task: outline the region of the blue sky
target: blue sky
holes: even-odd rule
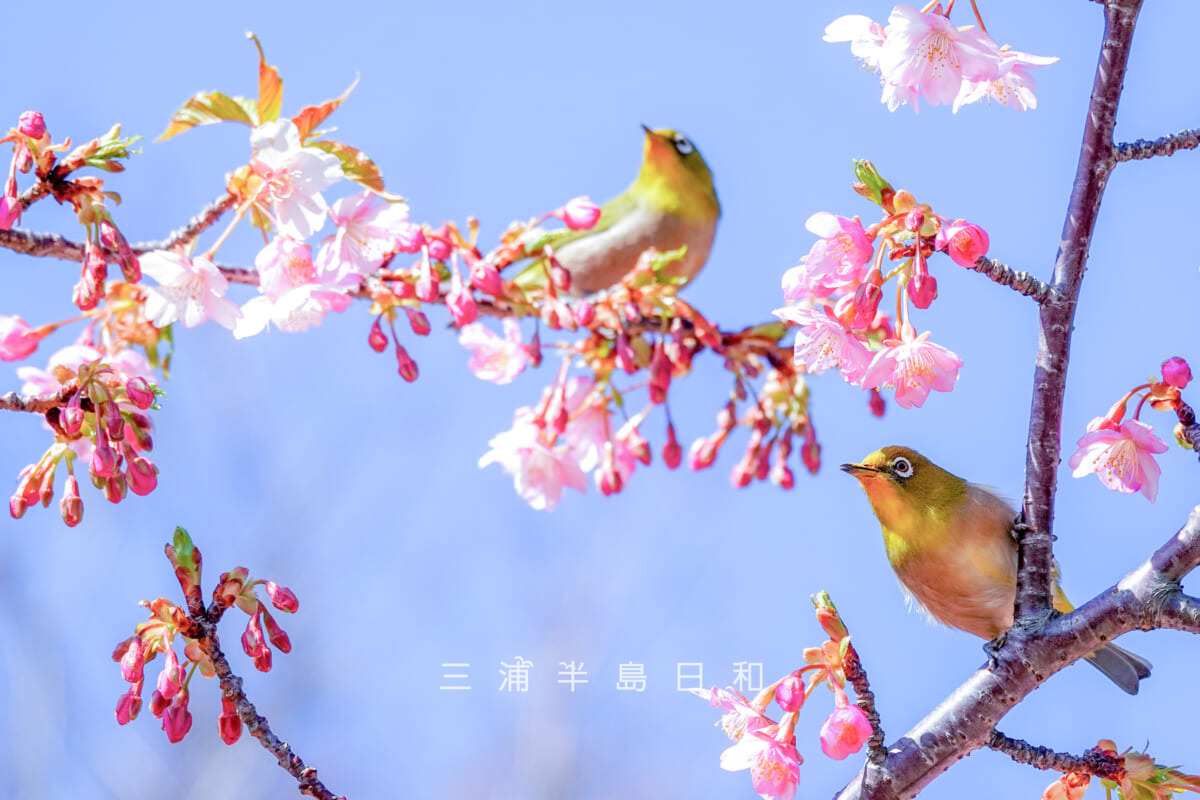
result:
[[[216,325],[178,333],[175,365],[155,434],[159,490],[113,507],[88,493],[84,524],[70,531],[49,511],[0,521],[0,712],[13,734],[0,737],[0,787],[7,796],[153,798],[164,794],[284,796],[290,781],[250,739],[228,748],[216,737],[217,685],[193,687],[194,732],[170,746],[150,715],[119,729],[112,712],[124,685],[108,653],[144,615],[136,601],[178,593],[161,549],[176,524],[189,528],[203,553],[209,581],[236,564],[296,589],[302,611],[285,622],[295,649],[262,676],[235,650],[241,624],[231,618],[221,632],[259,710],[336,791],[355,797],[568,798],[754,798],[747,777],[717,768],[724,741],[704,703],[674,690],[678,662],[703,662],[706,684],[731,682],[735,661],[761,662],[769,680],[801,665],[801,650],[820,641],[807,596],[826,588],[843,612],[874,684],[889,741],[910,727],[983,661],[980,642],[907,613],[861,490],[835,467],[888,443],[910,444],[952,471],[1019,497],[1036,337],[1034,304],[942,259],[933,265],[941,297],[919,320],[966,362],[955,391],[878,421],[867,413],[866,395],[831,373],[810,380],[826,466],[787,493],[765,484],[737,492],[727,483],[739,443],[705,473],[642,469],[619,497],[570,494],[552,515],[530,511],[498,469],[476,469],[488,440],[553,377],[545,368],[502,388],[474,379],[441,314],[430,338],[409,343],[422,377],[410,386],[364,344],[370,320],[360,305],[304,335],[271,333],[238,342]],[[125,198],[114,217],[131,239],[159,238],[221,192],[224,174],[247,160],[248,130],[231,124],[152,144],[177,106],[201,88],[251,95],[257,61],[242,32],[253,29],[285,80],[285,114],[362,82],[332,119],[340,137],[371,155],[420,221],[478,217],[489,242],[512,220],[538,215],[581,193],[607,199],[635,176],[643,123],[686,131],[712,166],[724,213],[708,267],[683,296],[728,328],[763,320],[782,302],[778,279],[813,243],[802,223],[815,211],[870,215],[872,207],[849,190],[851,159],[870,157],[890,180],[941,212],[985,225],[996,258],[1046,277],[1055,257],[1099,44],[1101,8],[1077,3],[985,2],[981,9],[996,40],[1063,61],[1037,72],[1040,109],[1022,115],[1001,107],[885,111],[876,82],[841,46],[820,42],[823,26],[843,12],[886,18],[890,4],[603,4],[356,4],[352,10],[294,3],[287,11],[238,2],[150,9],[120,18],[68,1],[60,17],[77,20],[75,40],[28,59],[0,90],[0,116],[41,109],[53,134],[81,141],[116,123],[148,139],[126,173],[107,182]],[[1191,237],[1196,155],[1119,166],[1109,184],[1078,313],[1063,436],[1067,442],[1172,354],[1200,360],[1193,319],[1199,276]],[[1126,697],[1085,665],[1059,673],[1002,722],[1004,732],[1058,749],[1082,751],[1101,738],[1150,749],[1163,764],[1186,764],[1196,754],[1177,699],[1198,645],[1176,633],[1123,638],[1156,665],[1138,698]],[[1060,473],[1056,553],[1076,602],[1105,589],[1167,539],[1196,501],[1195,457],[1173,448],[1154,505]],[[1119,138],[1151,138],[1196,124],[1197,96],[1181,78],[1200,8],[1182,1],[1153,3],[1142,12],[1119,116]],[[0,309],[39,323],[67,317],[75,265],[0,254]],[[1051,777],[980,751],[933,784],[927,797],[1037,796]],[[729,387],[719,363],[707,354],[671,396],[684,443],[709,432]],[[819,696],[798,725],[803,796],[827,796],[853,776],[858,761],[830,762],[820,754],[815,735],[831,704]],[[14,476],[48,444],[36,419],[7,414],[3,421],[0,475]],[[69,213],[42,202],[23,224],[79,238]],[[500,662],[533,661],[528,694],[498,693]],[[469,662],[472,691],[441,692],[443,662]],[[559,662],[583,661],[591,682],[572,693],[555,682]],[[645,664],[645,693],[616,691],[619,663]],[[250,264],[256,239],[246,231],[221,250],[224,261]],[[653,416],[643,429],[659,446],[666,423]],[[1149,420],[1167,437],[1171,421],[1155,414]],[[62,333],[38,357],[71,341]]]

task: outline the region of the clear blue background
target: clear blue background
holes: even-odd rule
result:
[[[707,473],[641,468],[620,497],[569,494],[554,514],[530,511],[498,469],[475,468],[488,440],[552,378],[544,369],[503,388],[475,380],[441,313],[428,340],[406,341],[422,368],[414,386],[365,345],[370,321],[361,303],[306,335],[266,334],[239,343],[216,325],[178,332],[177,361],[155,432],[159,490],[112,507],[87,488],[85,523],[69,531],[51,510],[0,523],[0,794],[25,797],[289,796],[295,785],[251,739],[227,748],[217,738],[218,686],[193,685],[193,733],[171,746],[150,714],[121,729],[112,714],[124,684],[108,653],[145,616],[137,601],[179,592],[161,549],[176,524],[189,528],[203,552],[207,582],[236,564],[296,589],[302,611],[284,622],[295,648],[261,676],[238,650],[241,620],[231,614],[221,633],[258,709],[335,790],[353,797],[570,798],[753,798],[749,777],[717,768],[725,742],[703,702],[674,690],[677,662],[703,662],[705,683],[730,683],[735,661],[762,661],[769,680],[801,665],[801,650],[821,640],[807,597],[829,589],[849,624],[873,682],[889,741],[902,734],[983,661],[979,641],[907,614],[861,490],[835,467],[888,443],[908,443],[955,472],[1019,496],[1036,338],[1034,304],[942,259],[933,265],[942,294],[919,323],[966,361],[956,391],[878,420],[867,414],[866,395],[829,373],[810,381],[826,465],[787,493],[766,484],[735,492],[727,481],[742,439]],[[1037,73],[1039,110],[1021,115],[1003,107],[885,111],[876,81],[840,46],[820,42],[823,26],[844,12],[886,19],[890,4],[412,4],[211,4],[115,11],[70,1],[21,27],[26,38],[0,91],[0,118],[39,108],[56,138],[88,139],[117,122],[148,139],[127,173],[106,179],[125,199],[114,215],[131,240],[162,237],[222,191],[224,174],[247,160],[248,129],[226,124],[153,145],[172,112],[198,89],[254,94],[257,57],[243,30],[255,31],[285,79],[284,113],[337,95],[359,74],[362,83],[330,122],[374,159],[420,221],[479,217],[488,243],[513,219],[535,216],[580,193],[600,200],[622,190],[637,170],[643,123],[686,130],[713,168],[725,213],[708,268],[684,296],[728,328],[763,320],[781,303],[779,277],[813,242],[802,223],[815,211],[870,215],[873,209],[849,190],[851,158],[864,157],[941,213],[983,223],[1001,260],[1047,277],[1058,245],[1099,44],[1103,10],[1093,3],[992,2],[982,6],[994,38],[1063,61]],[[1109,185],[1077,319],[1063,439],[1069,444],[1120,395],[1176,353],[1196,362],[1195,154],[1118,167]],[[1161,763],[1197,766],[1191,694],[1197,641],[1166,632],[1122,639],[1155,663],[1154,677],[1129,698],[1085,665],[1058,674],[1001,723],[1007,733],[1077,753],[1104,737],[1152,750]],[[1103,590],[1163,543],[1197,501],[1195,456],[1171,449],[1155,505],[1060,473],[1056,552],[1077,602]],[[1183,1],[1149,3],[1139,24],[1117,130],[1122,139],[1157,136],[1198,122],[1191,55],[1200,7]],[[67,317],[77,265],[0,254],[0,310],[39,323]],[[1053,777],[979,751],[934,783],[927,797],[1035,797]],[[729,380],[708,353],[671,395],[685,444],[711,430]],[[859,761],[832,762],[821,756],[815,735],[831,703],[818,694],[798,725],[802,797],[827,797],[855,774]],[[0,472],[9,482],[50,443],[35,416],[3,415]],[[498,693],[500,663],[519,655],[535,663],[529,694]],[[70,213],[43,201],[23,224],[80,238]],[[650,685],[643,694],[616,691],[618,663],[645,663]],[[472,692],[441,692],[442,662],[470,662]],[[555,683],[559,661],[583,661],[591,682],[573,694]],[[250,264],[256,241],[247,231],[220,252],[224,261]],[[665,421],[654,415],[643,429],[660,446]],[[1168,438],[1172,420],[1151,412],[1149,420]],[[45,343],[37,365],[75,333]]]

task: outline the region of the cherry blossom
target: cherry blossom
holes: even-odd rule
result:
[[[827,297],[839,289],[856,284],[863,277],[866,266],[875,252],[858,219],[850,219],[825,212],[817,212],[806,221],[806,229],[820,237],[800,264],[784,273],[782,281],[786,301],[792,302],[813,297]]]
[[[516,411],[512,428],[497,435],[488,443],[491,448],[477,463],[481,469],[493,463],[499,464],[506,474],[512,475],[517,493],[536,510],[552,511],[561,500],[565,488],[569,487],[581,492],[585,491],[586,481],[585,475],[567,444],[548,445],[543,439],[544,431],[534,423],[532,409],[525,407]]]
[[[796,332],[794,358],[796,365],[803,365],[809,373],[819,373],[831,367],[837,367],[849,383],[856,384],[862,380],[872,357],[861,337],[844,327],[827,309],[823,311],[795,306],[789,306],[772,312],[777,316],[801,327]]]
[[[179,320],[188,328],[197,326],[211,318],[223,327],[233,330],[242,313],[233,302],[225,298],[229,283],[212,261],[202,256],[191,259],[177,252],[159,250],[143,254],[140,258],[141,271],[160,283],[157,287],[144,287],[146,294],[145,313],[150,322],[161,329]]]
[[[256,255],[255,265],[260,277],[260,295],[247,302],[241,309],[242,317],[234,330],[235,337],[240,339],[262,332],[270,322],[284,332],[300,332],[319,325],[328,311],[344,311],[351,301],[345,292],[358,286],[359,277],[351,272],[340,272],[335,265],[326,264],[321,269],[313,262],[309,245],[278,236]]]
[[[1155,435],[1151,426],[1136,420],[1127,420],[1114,427],[1112,422],[1098,416],[1088,426],[1088,432],[1077,441],[1077,449],[1068,462],[1075,478],[1095,473],[1108,489],[1124,493],[1140,492],[1152,503],[1155,499],[1161,470],[1152,454],[1167,452],[1168,444]]]
[[[873,732],[864,712],[856,705],[846,703],[844,695],[839,695],[837,708],[823,723],[820,733],[821,748],[825,755],[836,760],[842,760],[861,749]]]
[[[1037,56],[1009,49],[1007,45],[1001,49],[1003,56],[999,77],[989,80],[973,80],[965,79],[953,104],[953,112],[957,113],[960,107],[987,98],[1019,111],[1037,108],[1037,99],[1035,93],[1036,84],[1028,70],[1056,63],[1060,58]]]
[[[909,324],[902,325],[901,338],[884,340],[884,349],[876,353],[862,378],[861,384],[864,389],[894,387],[896,401],[902,408],[921,407],[931,390],[946,392],[951,391],[963,362],[951,350],[928,341],[929,330],[917,337]]]
[[[720,766],[725,770],[734,771],[750,768],[753,788],[765,800],[789,800],[794,796],[799,777],[799,767],[800,759],[793,743],[777,740],[773,727],[750,732],[739,741],[722,753]]]
[[[22,360],[36,351],[40,338],[33,329],[18,316],[0,316],[0,361],[17,361]]]
[[[585,196],[572,199],[564,206],[556,210],[553,215],[563,221],[570,230],[587,230],[593,228],[601,217],[601,208]]]
[[[317,267],[327,273],[351,272],[360,275],[370,274],[379,269],[390,256],[401,249],[399,240],[402,235],[409,235],[408,206],[403,203],[390,203],[382,201],[372,192],[365,190],[337,200],[330,209],[330,216],[338,228],[336,234],[323,240],[316,259]]]
[[[511,383],[529,364],[529,355],[523,343],[519,323],[514,319],[506,317],[503,321],[504,337],[497,335],[481,323],[474,323],[463,326],[458,341],[471,352],[467,367],[478,377],[499,384]]]
[[[709,701],[712,707],[720,708],[726,712],[722,717],[719,724],[726,736],[734,742],[740,741],[746,733],[755,731],[774,724],[761,710],[750,704],[742,694],[734,689],[722,690],[714,686],[711,690],[691,689],[692,693]]]
[[[281,119],[258,126],[251,133],[252,158],[250,164],[255,174],[264,181],[255,202],[269,207],[276,227],[282,235],[299,240],[305,240],[323,226],[327,209],[326,202],[320,193],[345,176],[337,157],[316,148],[301,146],[300,131],[290,119]]]

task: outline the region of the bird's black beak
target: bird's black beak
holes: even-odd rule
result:
[[[653,130],[649,127],[643,123],[641,127],[644,131],[648,135],[653,133]]]
[[[873,474],[879,471],[876,467],[861,464],[851,463],[844,463],[839,466],[841,470],[857,477],[861,475]]]

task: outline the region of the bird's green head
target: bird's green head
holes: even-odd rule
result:
[[[871,453],[860,463],[841,464],[841,469],[857,478],[865,491],[877,516],[884,527],[902,535],[929,522],[930,518],[945,519],[964,501],[968,487],[967,482],[939,467],[920,454],[906,447],[888,446]]]
[[[668,129],[653,130],[643,124],[645,135],[642,167],[631,191],[658,207],[687,218],[709,220],[719,217],[720,209],[715,190],[711,171],[695,145],[684,134]]]

